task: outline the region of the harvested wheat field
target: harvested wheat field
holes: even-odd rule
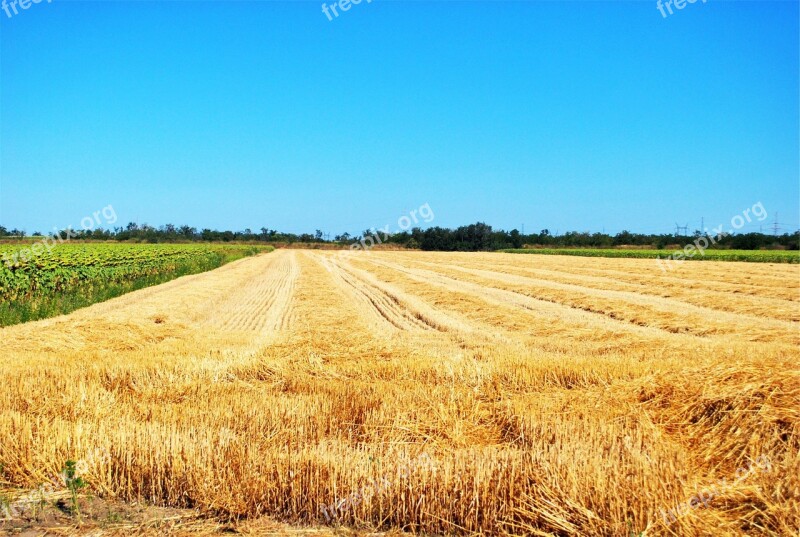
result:
[[[50,481],[69,459],[81,461],[84,480],[95,497],[122,502],[144,502],[160,508],[189,508],[221,523],[267,519],[296,528],[343,526],[354,529],[461,535],[798,535],[800,519],[800,265],[688,262],[665,274],[653,260],[375,251],[344,255],[328,251],[279,250],[137,292],[60,317],[1,329],[0,460],[5,485],[20,493]]]

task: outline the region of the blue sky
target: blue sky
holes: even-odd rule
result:
[[[333,234],[389,224],[427,202],[435,213],[434,225],[455,226],[482,220],[497,227],[559,230],[671,232],[676,221],[697,229],[703,216],[708,227],[724,223],[758,202],[792,229],[800,227],[798,2],[699,1],[663,19],[654,1],[619,2],[577,1],[479,2],[365,0],[330,22],[318,2],[43,1],[9,18],[0,10],[0,224],[32,231],[79,225],[81,218],[112,204],[121,224],[131,221],[229,229],[265,227],[301,233],[319,228]]]

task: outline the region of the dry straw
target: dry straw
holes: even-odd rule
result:
[[[425,453],[435,460],[436,472],[414,468],[405,479],[387,479],[379,492],[337,511],[336,523],[352,527],[404,530],[431,534],[622,535],[795,535],[800,524],[800,381],[798,339],[800,267],[711,262],[688,265],[679,277],[654,275],[648,260],[380,252],[323,265],[324,252],[278,251],[90,307],[65,317],[2,329],[0,420],[2,479],[8,488],[34,490],[69,459],[87,459],[84,478],[101,498],[197,509],[212,521],[255,521],[265,516],[291,524],[328,525],[319,507],[349,497]],[[773,471],[755,473],[668,525],[660,514],[761,456],[768,457]]]

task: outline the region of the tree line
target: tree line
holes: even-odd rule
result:
[[[702,234],[699,230],[690,235],[634,233],[627,231],[614,234],[571,231],[561,234],[552,234],[547,228],[532,234],[523,234],[518,230],[496,230],[486,223],[477,223],[456,228],[431,227],[426,229],[417,228],[389,235],[376,230],[366,229],[359,236],[345,233],[329,238],[320,229],[312,233],[297,234],[281,232],[264,227],[259,230],[223,231],[167,224],[157,228],[146,224],[130,223],[126,226],[111,229],[75,230],[70,233],[73,240],[120,241],[158,243],[181,242],[245,242],[279,244],[328,244],[336,246],[348,246],[360,243],[372,244],[377,243],[396,245],[400,247],[433,251],[485,251],[529,247],[566,248],[606,248],[629,247],[664,249],[676,248],[692,242]],[[800,231],[778,235],[771,235],[760,233],[737,233],[716,238],[715,248],[748,250],[763,249],[800,250]],[[8,229],[0,225],[0,238],[15,239],[43,235],[37,232],[30,235],[19,229]]]

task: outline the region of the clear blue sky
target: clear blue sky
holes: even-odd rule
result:
[[[410,2],[366,0],[329,22],[319,2],[43,1],[9,18],[0,10],[0,107],[0,224],[32,231],[79,225],[80,219],[109,204],[117,210],[119,225],[132,221],[230,229],[268,227],[296,233],[321,229],[334,234],[385,225],[427,202],[435,210],[435,225],[454,226],[481,221],[503,228],[564,230],[670,232],[676,221],[691,226],[725,223],[758,202],[794,230],[800,226],[798,2],[701,0],[664,19],[653,1]]]

